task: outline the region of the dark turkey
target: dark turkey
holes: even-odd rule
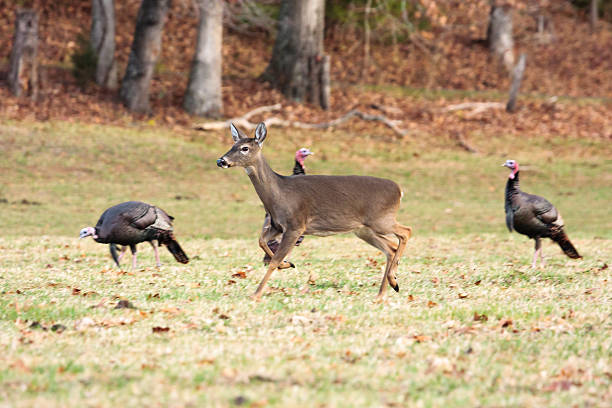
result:
[[[502,165],[512,170],[507,181],[505,193],[505,203],[506,223],[510,233],[514,230],[535,240],[535,250],[533,258],[532,267],[536,266],[538,253],[540,254],[541,264],[545,264],[541,247],[541,238],[549,238],[558,243],[565,254],[571,258],[582,258],[579,254],[564,231],[564,225],[561,215],[551,203],[542,197],[522,192],[519,185],[519,164],[513,160],[508,160]]]
[[[306,148],[302,148],[297,150],[295,156],[295,164],[293,170],[293,175],[305,175],[305,169],[304,162],[306,158],[310,155],[315,154]],[[276,240],[271,240],[267,242],[268,246],[273,253],[276,253],[280,243]],[[266,214],[263,227],[264,229],[269,228],[271,220],[269,214]],[[263,259],[263,263],[266,264],[270,263],[271,257],[266,253]],[[296,242],[296,246],[299,246],[303,240],[304,236],[300,236]]]
[[[85,227],[80,232],[80,238],[91,236],[97,243],[108,243],[113,260],[119,266],[120,260],[129,246],[133,255],[132,260],[132,267],[136,269],[137,244],[145,241],[150,243],[154,249],[157,266],[161,265],[158,252],[157,245],[165,245],[178,262],[185,263],[190,261],[174,237],[172,222],[174,218],[158,207],[140,201],[129,201],[110,207],[102,214],[95,227]],[[116,245],[123,245],[121,256],[117,252]]]

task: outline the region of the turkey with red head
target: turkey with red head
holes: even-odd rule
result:
[[[579,254],[564,231],[564,224],[560,213],[551,203],[542,197],[522,192],[519,185],[519,164],[514,160],[508,160],[502,165],[511,169],[506,186],[505,195],[505,202],[506,224],[510,232],[514,230],[535,240],[535,249],[533,257],[532,267],[536,266],[537,258],[539,253],[542,265],[544,262],[541,245],[541,238],[550,238],[558,244],[566,255],[571,258],[582,258]]]
[[[96,227],[85,227],[80,232],[80,238],[91,236],[96,242],[109,244],[111,255],[116,264],[120,267],[120,260],[129,246],[132,253],[132,267],[136,269],[137,244],[145,241],[150,243],[154,249],[157,266],[161,265],[158,252],[157,245],[165,245],[179,263],[188,263],[189,259],[174,237],[172,222],[174,218],[158,207],[140,201],[130,201],[118,204],[105,210],[98,221]],[[117,251],[116,245],[123,245],[120,256]]]
[[[315,153],[306,148],[302,148],[297,150],[295,154],[295,164],[293,170],[293,176],[305,175],[305,168],[304,163],[307,157]],[[266,243],[271,250],[274,254],[278,248],[279,244],[278,240],[271,240]],[[266,214],[263,227],[265,229],[270,227],[271,220],[269,214]],[[264,264],[268,264],[272,258],[267,254],[264,255],[263,262]],[[299,246],[303,240],[303,235],[296,241],[296,246]]]

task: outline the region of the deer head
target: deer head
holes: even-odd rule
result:
[[[232,123],[230,126],[231,134],[234,141],[234,144],[230,150],[224,154],[221,158],[217,159],[217,166],[224,168],[239,166],[247,168],[253,165],[258,160],[261,153],[262,147],[267,134],[267,130],[265,125],[262,121],[257,127],[255,131],[255,138],[249,138]]]

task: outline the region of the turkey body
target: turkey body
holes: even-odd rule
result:
[[[560,213],[549,201],[540,196],[526,193],[520,190],[518,165],[513,161],[507,161],[504,165],[512,169],[513,171],[507,181],[505,193],[505,202],[506,224],[510,232],[514,230],[535,240],[535,252],[532,266],[535,267],[538,252],[541,256],[541,238],[550,238],[558,244],[566,255],[571,258],[581,258],[564,230],[564,223]]]
[[[157,247],[153,241],[157,241],[161,245],[166,245],[177,261],[183,263],[188,263],[189,259],[176,240],[173,234],[173,227],[172,222],[174,218],[158,207],[139,201],[129,201],[112,206],[102,214],[96,225],[94,238],[96,242],[110,244],[110,250],[113,258],[119,267],[119,258],[117,254],[115,245],[129,246],[134,256],[135,264],[136,244],[149,241],[153,246],[156,254],[156,259],[159,265]]]

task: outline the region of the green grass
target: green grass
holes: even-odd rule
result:
[[[383,306],[372,303],[381,277],[382,257],[365,244],[348,238],[308,238],[290,257],[299,268],[275,272],[270,283],[270,292],[257,304],[246,299],[262,277],[261,255],[251,239],[185,239],[182,246],[195,258],[188,266],[177,265],[165,251],[161,270],[156,270],[151,250],[141,250],[141,269],[126,273],[112,268],[104,247],[94,242],[62,237],[0,239],[2,270],[2,301],[0,305],[0,344],[6,351],[0,359],[0,398],[29,406],[52,401],[56,406],[169,405],[203,404],[230,407],[237,397],[252,403],[286,406],[422,405],[427,406],[566,406],[571,404],[605,406],[611,382],[610,300],[607,285],[612,276],[604,266],[612,248],[609,240],[577,239],[575,243],[586,256],[585,260],[571,261],[547,244],[548,267],[534,271],[527,266],[531,247],[515,237],[490,234],[415,238],[411,240],[399,273],[400,294],[392,292]],[[30,327],[35,320],[47,329],[56,322],[68,328],[61,333]],[[129,299],[138,309],[113,309],[119,299]],[[170,327],[169,332],[153,333],[153,327]],[[246,279],[231,276],[239,271],[246,271]],[[316,282],[306,283],[311,273]]]
[[[309,238],[289,256],[298,268],[275,272],[260,303],[247,300],[264,273],[256,241],[264,211],[242,169],[218,170],[214,160],[230,147],[228,133],[171,133],[166,130],[59,123],[36,124],[11,122],[0,125],[0,199],[0,252],[0,405],[15,406],[426,406],[607,406],[612,388],[612,302],[607,285],[610,281],[612,148],[602,141],[533,138],[516,140],[501,135],[473,134],[469,138],[482,154],[470,155],[436,140],[387,143],[372,135],[352,135],[342,131],[316,133],[270,129],[265,152],[274,169],[290,172],[294,150],[305,145],[317,153],[307,164],[311,173],[381,175],[398,181],[406,192],[398,219],[415,230],[398,270],[399,294],[391,291],[385,304],[374,304],[385,257],[353,236]],[[150,247],[141,244],[140,269],[121,271],[111,265],[107,246],[75,237],[81,227],[94,224],[105,207],[132,198],[156,203],[176,217],[177,237],[193,261],[181,266],[163,249],[162,268],[156,269]],[[548,266],[533,271],[529,266],[533,245],[527,238],[504,230],[503,191],[507,170],[499,165],[510,156],[521,163],[523,190],[546,196],[562,211],[570,237],[585,259],[569,260],[548,240],[543,247]],[[137,309],[114,309],[120,299],[130,300]],[[64,331],[49,330],[55,324],[66,326]],[[246,279],[231,275],[244,271]]]
[[[8,203],[0,203],[0,223],[3,235],[76,235],[83,226],[94,225],[104,209],[116,203],[132,199],[155,203],[175,216],[178,237],[235,238],[253,237],[258,233],[264,209],[242,169],[219,169],[214,161],[230,148],[231,137],[226,133],[193,133],[174,135],[169,131],[150,128],[124,128],[62,123],[1,125],[0,194]],[[521,181],[523,190],[545,196],[556,205],[563,215],[570,235],[612,237],[612,219],[609,212],[609,203],[612,198],[612,147],[603,141],[534,138],[511,139],[502,135],[495,138],[486,134],[470,134],[470,140],[483,154],[475,155],[437,144],[441,142],[384,142],[368,135],[357,137],[342,131],[328,132],[287,131],[271,128],[264,151],[274,169],[287,175],[293,167],[293,152],[304,144],[317,153],[307,162],[308,172],[323,174],[365,174],[391,178],[401,185],[405,193],[399,216],[401,222],[414,228],[418,235],[446,233],[504,233],[503,196],[507,171],[499,165],[508,158],[517,159],[521,165]],[[23,199],[40,205],[21,204]]]
[[[426,100],[455,99],[462,98],[506,101],[509,93],[496,90],[449,89],[418,88],[409,86],[370,84],[363,84],[355,85],[342,83],[343,86],[350,86],[356,89],[361,90],[372,91],[405,98],[411,98],[417,100]],[[529,101],[538,101],[547,100],[554,96],[560,102],[575,104],[582,106],[610,104],[612,98],[606,97],[592,97],[586,96],[578,97],[563,95],[554,95],[538,93],[522,93],[522,99]]]

